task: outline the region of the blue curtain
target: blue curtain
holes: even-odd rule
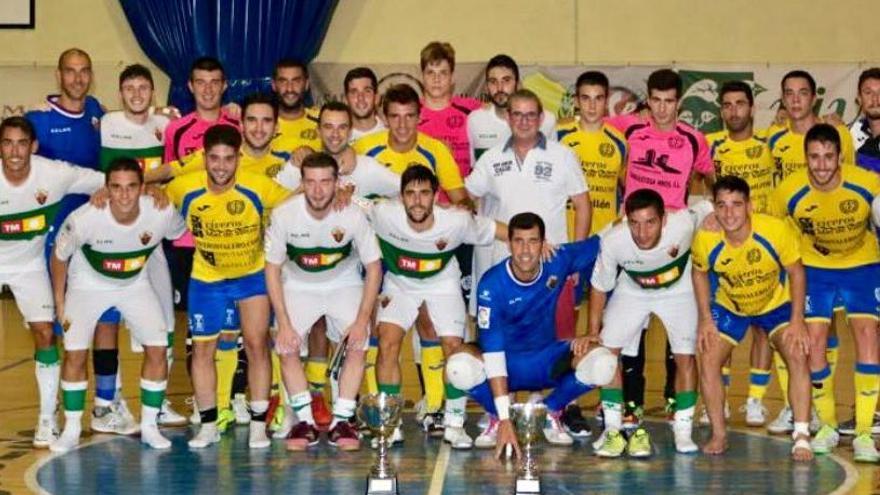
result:
[[[337,0],[119,0],[124,12],[138,42],[149,58],[172,79],[167,101],[185,113],[194,110],[194,103],[187,86],[190,65],[198,56],[212,56],[218,58],[224,65],[229,86],[226,96],[226,101],[239,101],[246,95],[259,90],[268,90],[273,66],[280,58],[292,58],[308,63],[316,56],[326,33]]]

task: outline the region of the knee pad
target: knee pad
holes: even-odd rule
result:
[[[467,391],[472,389],[487,379],[484,363],[479,359],[472,355],[466,352],[460,352],[448,358],[446,362],[446,376],[449,383],[456,388],[463,391]]]
[[[597,347],[588,353],[577,365],[575,371],[575,378],[584,385],[604,386],[611,382],[614,378],[618,364],[618,358],[609,349],[602,347]]]

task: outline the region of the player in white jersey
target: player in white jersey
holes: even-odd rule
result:
[[[38,145],[32,124],[22,117],[9,117],[0,124],[0,158],[3,162],[0,177],[0,286],[9,286],[18,307],[33,334],[35,347],[36,377],[40,397],[39,418],[33,441],[34,447],[48,447],[58,433],[55,418],[60,371],[59,355],[53,337],[54,307],[51,286],[44,256],[45,240],[63,197],[68,193],[91,194],[103,185],[104,177],[100,172],[33,155]]]
[[[681,453],[693,453],[699,449],[692,439],[692,424],[696,396],[696,366],[694,357],[696,345],[697,315],[691,275],[690,246],[698,222],[712,211],[711,203],[701,202],[698,206],[699,212],[687,210],[666,213],[662,197],[655,190],[643,189],[631,193],[624,205],[626,216],[623,222],[613,225],[602,236],[600,253],[591,278],[589,317],[590,335],[615,354],[636,355],[646,320],[653,314],[663,322],[676,363],[676,408],[673,428],[676,450]],[[626,448],[631,457],[649,456],[651,452],[649,435],[640,427],[631,436],[628,444],[621,434],[623,409],[622,377],[619,370],[612,383],[601,389],[605,431],[595,443],[597,455],[604,457],[620,457]]]
[[[319,319],[327,317],[329,340],[345,347],[345,357],[341,372],[339,396],[333,405],[333,417],[328,436],[330,443],[344,450],[357,450],[360,445],[357,432],[351,424],[356,408],[356,398],[363,375],[369,325],[381,282],[380,253],[375,235],[364,213],[358,206],[350,205],[339,211],[334,210],[338,178],[338,164],[328,153],[316,153],[305,158],[302,165],[304,193],[274,209],[266,236],[266,271],[267,287],[277,319],[276,351],[281,358],[282,374],[289,396],[289,402],[299,421],[287,440],[288,450],[303,450],[317,443],[319,434],[311,408],[312,398],[300,354],[300,347],[307,341],[310,330]],[[360,264],[365,267],[366,281],[359,275]]]
[[[378,83],[375,73],[368,67],[357,67],[347,72],[344,79],[344,93],[345,101],[351,110],[353,116],[351,134],[348,141],[352,143],[364,136],[386,129],[386,126],[379,114],[378,109],[379,98],[378,89]]]
[[[116,157],[135,158],[145,173],[161,167],[164,150],[163,137],[165,128],[170,120],[164,115],[152,112],[154,84],[151,72],[144,65],[134,64],[124,68],[119,77],[119,88],[122,110],[106,113],[101,119],[101,169],[105,170]],[[167,357],[169,373],[173,362],[174,323],[175,319],[172,282],[168,264],[162,249],[157,249],[147,266],[147,273],[161,303],[168,333],[168,348]],[[165,398],[159,416],[159,423],[164,426],[177,426],[187,423],[186,418],[174,411],[169,400]],[[107,339],[102,338],[103,343],[116,340],[115,333]],[[133,348],[139,352],[143,349],[133,340]],[[116,391],[116,400],[122,401],[121,390]],[[121,384],[121,379],[117,371],[117,382]],[[98,333],[104,329],[103,325],[98,327]]]
[[[65,353],[61,385],[65,415],[65,430],[49,447],[56,452],[66,452],[78,445],[81,432],[81,419],[85,403],[87,384],[86,364],[88,352],[98,320],[106,311],[115,308],[121,313],[134,337],[144,348],[144,361],[140,383],[142,408],[141,441],[153,448],[166,449],[172,445],[158,430],[157,418],[163,401],[167,382],[167,331],[160,303],[144,269],[150,256],[164,239],[175,239],[185,232],[184,220],[171,207],[157,208],[150,199],[142,197],[143,173],[137,161],[129,158],[117,158],[107,167],[106,184],[109,194],[109,208],[100,208],[87,204],[77,209],[66,219],[56,239],[54,254],[50,260],[56,313],[65,330],[64,341]]]
[[[485,71],[486,92],[490,100],[489,104],[471,112],[467,119],[467,127],[472,163],[476,162],[484,152],[493,147],[504,144],[511,136],[508,111],[510,96],[520,88],[520,81],[518,64],[509,56],[502,53],[491,58],[487,64]],[[556,137],[555,127],[557,122],[554,114],[544,109],[540,130],[546,138],[555,141]]]
[[[352,124],[354,115],[348,106],[339,102],[328,102],[322,106],[319,115],[318,131],[323,150],[331,155],[339,165],[339,187],[351,187],[356,195],[367,198],[378,197],[394,198],[399,196],[399,176],[370,156],[357,154],[350,145],[353,128]],[[301,169],[293,160],[286,164],[275,180],[290,190],[296,190],[301,185]]]
[[[439,186],[437,178],[426,166],[414,165],[406,170],[401,177],[401,202],[392,201],[375,204],[370,213],[371,222],[378,238],[386,271],[378,316],[379,349],[376,370],[379,391],[393,395],[401,395],[401,376],[399,363],[400,347],[406,332],[415,322],[423,302],[437,335],[428,335],[431,331],[419,328],[422,348],[435,348],[440,350],[436,359],[423,360],[422,366],[443,366],[443,359],[461,346],[465,332],[466,309],[460,291],[460,269],[453,252],[461,244],[486,245],[507,235],[506,225],[462,210],[434,208],[434,200]],[[455,448],[470,448],[473,442],[464,430],[466,393],[447,384],[444,439]],[[399,425],[393,436],[393,441],[402,441]]]

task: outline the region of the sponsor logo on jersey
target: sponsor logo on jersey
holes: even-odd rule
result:
[[[35,194],[35,200],[36,200],[38,204],[43,205],[45,204],[48,198],[48,193],[46,190],[42,189],[38,189]]]
[[[125,273],[139,270],[143,267],[147,257],[145,256],[137,256],[137,257],[126,259],[104,259],[101,264],[103,270],[107,272]]]
[[[245,202],[242,200],[234,200],[227,202],[226,207],[228,213],[232,215],[238,215],[244,212],[245,208]]]
[[[479,329],[485,329],[489,328],[490,317],[491,313],[491,308],[483,306],[479,306],[477,313],[477,321]]]
[[[850,214],[854,212],[858,209],[858,202],[853,199],[849,199],[840,202],[839,207],[840,211],[845,214]]]
[[[37,232],[46,228],[46,217],[42,214],[38,214],[31,217],[20,219],[9,220],[0,222],[0,231],[4,234],[18,234],[30,232]]]
[[[403,255],[398,258],[397,265],[398,268],[404,271],[415,272],[429,272],[438,270],[442,268],[443,264],[442,259],[418,259]]]
[[[152,238],[152,233],[148,231],[144,231],[140,236],[140,241],[143,245],[147,245],[150,241]]]
[[[300,265],[307,267],[314,267],[314,268],[334,265],[336,263],[344,257],[343,253],[330,253],[320,254],[317,253],[313,254],[304,254],[299,256],[298,261]]]
[[[668,154],[662,154],[658,155],[654,149],[648,149],[645,154],[644,158],[633,160],[633,164],[641,165],[648,168],[657,168],[664,172],[672,174],[681,174],[681,172],[668,164],[669,156]]]
[[[665,272],[648,276],[639,276],[635,277],[635,281],[643,288],[650,288],[662,286],[671,282],[678,280],[682,273],[676,265],[669,270]]]

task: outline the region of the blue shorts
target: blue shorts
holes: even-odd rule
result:
[[[806,289],[805,320],[816,322],[830,322],[834,310],[840,308],[845,310],[849,318],[869,318],[878,319],[880,297],[880,263],[846,269],[829,269],[805,267],[807,284]]]
[[[743,340],[750,325],[764,330],[770,338],[778,330],[784,327],[789,323],[791,316],[791,303],[786,303],[766,313],[755,316],[744,316],[738,315],[717,304],[712,304],[711,310],[713,319],[722,337],[735,346]]]
[[[556,341],[536,352],[505,352],[508,375],[507,379],[509,391],[538,391],[556,387],[563,375],[571,371],[571,364],[572,356],[569,341]]]
[[[223,280],[216,282],[204,282],[193,278],[190,282],[188,297],[188,327],[193,340],[208,340],[217,338],[222,330],[227,329],[234,323],[234,329],[238,327],[238,313],[235,307],[237,301],[256,296],[267,295],[264,272],[260,271],[240,278]]]

